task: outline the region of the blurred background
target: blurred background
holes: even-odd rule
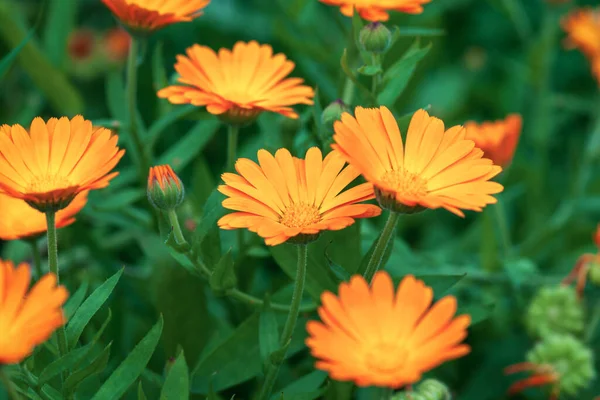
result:
[[[523,311],[535,291],[542,285],[560,282],[583,252],[597,252],[591,237],[600,218],[600,183],[598,161],[600,146],[600,94],[585,56],[577,50],[564,50],[560,18],[576,7],[599,5],[593,0],[555,4],[541,0],[433,0],[420,16],[393,14],[387,26],[399,26],[400,38],[386,56],[384,66],[396,61],[416,40],[432,46],[392,109],[399,118],[423,107],[449,126],[469,122],[502,119],[510,113],[521,113],[524,125],[513,164],[497,178],[505,185],[499,204],[461,219],[445,211],[431,211],[402,219],[387,270],[396,276],[410,273],[453,277],[443,289],[458,296],[463,312],[471,312],[475,321],[468,340],[474,349],[470,356],[439,368],[433,375],[445,380],[461,400],[499,400],[515,377],[503,377],[503,367],[521,361],[532,344],[523,331]],[[186,184],[188,196],[181,214],[189,234],[195,229],[225,166],[226,130],[201,109],[171,105],[155,96],[156,91],[175,79],[172,72],[176,56],[193,44],[230,48],[239,40],[269,43],[297,64],[292,76],[302,77],[317,90],[322,108],[342,96],[346,78],[340,67],[340,58],[349,41],[352,20],[339,14],[339,9],[311,0],[213,0],[201,18],[165,28],[150,37],[139,74],[139,105],[148,141],[152,142],[156,162],[170,162]],[[96,285],[125,265],[125,275],[111,299],[112,321],[105,336],[113,342],[113,359],[122,359],[161,313],[166,317],[162,351],[156,353],[143,381],[149,392],[179,345],[184,346],[190,366],[206,358],[207,345],[228,336],[245,318],[248,309],[214,296],[204,283],[190,279],[163,248],[145,201],[145,190],[135,180],[135,172],[126,156],[120,166],[122,173],[106,190],[93,192],[77,223],[60,231],[61,265],[71,289],[88,279]],[[0,71],[0,123],[28,125],[35,116],[51,117],[81,113],[88,119],[118,131],[124,116],[123,72],[129,40],[100,0],[0,0],[0,58],[31,34],[16,61]],[[257,149],[287,147],[301,157],[310,145],[318,145],[312,108],[298,107],[301,117],[297,122],[268,114],[241,131],[241,156],[255,158]],[[262,242],[248,233],[253,246],[235,262],[243,289],[258,295],[290,283]],[[350,241],[339,237],[329,252],[335,263],[342,263],[348,248],[356,246],[364,255],[377,235],[384,220],[363,222]],[[227,399],[236,392],[241,399],[257,384],[256,373],[244,375],[236,365],[227,364],[228,372],[238,377],[217,385]],[[282,379],[304,375],[313,363],[301,347],[282,374]],[[23,242],[0,242],[1,256],[17,261],[30,258],[28,245]],[[600,309],[598,288],[588,288],[585,295],[589,310]],[[255,353],[239,349],[228,356],[248,363]],[[234,242],[229,233],[215,234],[223,250]],[[579,399],[587,400],[600,393],[599,381]],[[522,399],[548,398],[541,390],[529,390]],[[163,128],[155,123],[176,113],[178,121]],[[207,393],[207,377],[196,380],[196,392]],[[107,312],[103,311],[95,323],[100,326]],[[598,350],[599,333],[590,340]],[[344,398],[329,390],[327,398]],[[353,106],[363,104],[358,93]],[[324,243],[315,253],[328,251]],[[217,362],[230,363],[225,355]]]

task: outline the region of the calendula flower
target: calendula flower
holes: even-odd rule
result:
[[[23,239],[36,236],[46,232],[47,226],[45,215],[31,207],[23,200],[13,198],[7,195],[0,193],[0,207],[2,218],[0,218],[0,239],[7,240]],[[87,201],[87,192],[82,192],[74,198],[72,202],[64,209],[56,213],[56,227],[61,228],[69,225],[75,222],[75,216],[85,205]]]
[[[150,168],[148,179],[147,194],[149,202],[156,208],[164,211],[168,211],[176,208],[183,202],[185,194],[184,186],[180,179],[168,164]]]
[[[464,125],[467,133],[466,138],[474,141],[476,146],[484,151],[484,156],[492,160],[497,165],[504,167],[508,166],[512,160],[518,143],[522,125],[522,117],[518,114],[511,114],[504,119],[491,122],[484,122],[480,124],[470,121]]]
[[[353,224],[356,218],[365,218],[379,215],[381,211],[378,206],[357,203],[374,198],[372,185],[367,183],[358,185],[343,192],[345,187],[358,177],[359,173],[351,166],[344,167],[344,161],[338,152],[331,152],[323,160],[321,152],[318,148],[314,147],[308,150],[305,160],[293,157],[287,149],[279,149],[274,156],[265,150],[258,151],[258,164],[248,159],[239,159],[234,166],[239,174],[225,173],[221,176],[226,185],[219,186],[218,190],[229,198],[223,201],[223,207],[236,211],[221,218],[217,225],[223,229],[246,228],[264,238],[267,245],[276,245],[287,241],[300,243],[312,240],[323,230],[339,230]]]
[[[493,164],[490,159],[483,158],[483,151],[475,146],[474,141],[466,139],[466,130],[458,125],[445,131],[443,122],[420,109],[412,117],[404,145],[396,120],[387,108],[367,109],[357,106],[354,117],[346,113],[334,126],[335,131],[333,148],[340,151],[347,161],[357,169],[373,186],[381,207],[404,213],[413,213],[428,208],[434,209],[442,207],[460,216],[465,216],[460,209],[481,211],[483,207],[497,201],[490,195],[503,191],[503,186],[489,180],[501,172],[502,168]]]
[[[105,33],[102,41],[103,43],[103,50],[109,60],[115,63],[123,62],[126,60],[131,42],[131,37],[127,31],[121,28],[114,28]]]
[[[322,322],[311,321],[306,325],[309,336],[305,341],[316,361],[316,368],[327,371],[333,380],[352,381],[359,386],[375,386],[397,388],[418,382],[424,373],[447,361],[461,357],[470,352],[470,346],[461,343],[466,337],[471,318],[468,314],[455,317],[458,304],[453,296],[447,296],[432,305],[433,289],[411,275],[405,276],[395,292],[392,280],[385,271],[377,272],[370,287],[362,276],[353,276],[349,283],[341,283],[338,297],[330,292],[324,292],[321,297],[322,306],[317,310]]]
[[[390,18],[388,12],[394,11],[411,14],[419,14],[423,12],[423,5],[428,3],[432,0],[319,0],[323,3],[335,6],[339,6],[343,15],[351,17],[355,8],[360,16],[365,19],[371,21],[386,21]]]
[[[562,26],[567,35],[565,42],[566,48],[577,48],[592,60],[596,57],[600,56],[600,9],[582,8],[573,11],[562,20]]]
[[[593,236],[594,243],[595,243],[599,251],[595,254],[591,253],[585,253],[578,258],[575,265],[567,277],[562,282],[563,285],[568,285],[577,280],[576,289],[579,298],[582,297],[588,275],[593,283],[600,286],[600,225],[599,223]]]
[[[128,28],[134,31],[153,31],[175,23],[184,22],[188,22],[201,15],[203,10],[210,2],[210,0],[101,0],[120,22]]]
[[[248,43],[240,42],[236,43],[232,51],[221,48],[218,53],[205,46],[195,45],[187,49],[187,55],[178,55],[175,69],[180,75],[179,82],[186,86],[170,86],[159,91],[157,96],[164,98],[175,104],[189,103],[198,106],[206,106],[208,112],[219,116],[229,122],[242,124],[253,120],[263,111],[275,112],[290,118],[298,118],[298,114],[290,107],[297,104],[313,104],[314,92],[312,88],[302,85],[303,80],[299,78],[286,78],[296,65],[282,54],[274,55],[270,45],[259,45],[255,40]]]
[[[60,210],[69,205],[76,195],[82,192],[107,186],[110,180],[119,173],[110,173],[124,154],[117,146],[118,137],[105,128],[93,128],[91,122],[78,115],[70,120],[66,117],[50,119],[46,122],[39,117],[34,119],[28,131],[19,125],[4,125],[0,127],[0,190],[14,198],[25,200],[32,207],[42,212]]]
[[[56,329],[63,325],[65,321],[63,313],[61,308],[69,295],[63,286],[57,286],[57,280],[55,275],[51,273],[45,275],[28,291],[30,283],[30,267],[24,263],[15,268],[13,262],[0,260],[0,327],[0,365],[19,363],[33,351],[34,347],[46,341]]]

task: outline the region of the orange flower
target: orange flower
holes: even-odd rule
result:
[[[312,88],[302,85],[303,80],[299,78],[285,78],[296,66],[282,54],[274,55],[270,45],[260,45],[254,41],[247,43],[237,42],[232,51],[220,48],[218,54],[206,46],[195,45],[187,49],[187,56],[179,55],[174,69],[180,74],[179,82],[188,86],[170,86],[159,91],[158,96],[176,104],[190,103],[197,106],[206,106],[209,112],[223,117],[230,122],[243,123],[253,120],[260,112],[267,111],[278,113],[290,118],[299,118],[290,106],[297,104],[313,104],[312,98],[314,93]]]
[[[210,2],[210,0],[162,0],[158,1],[142,0],[101,0],[122,24],[135,31],[153,31],[178,22],[188,22],[201,15],[202,11]]]
[[[600,56],[600,10],[594,10],[590,8],[577,9],[563,19],[562,26],[568,36],[565,42],[566,48],[578,48],[591,59],[593,59]]]
[[[75,196],[84,191],[106,187],[117,172],[109,173],[116,165],[125,152],[117,147],[118,137],[105,128],[93,128],[91,122],[79,115],[70,120],[66,117],[58,119],[52,118],[46,122],[36,117],[31,124],[29,132],[19,125],[4,125],[0,127],[0,190],[12,197],[24,200],[31,206],[42,212],[53,210],[57,211],[68,206]]]
[[[351,17],[355,8],[362,18],[371,21],[387,21],[389,17],[388,11],[394,11],[411,14],[419,14],[423,12],[423,5],[428,3],[432,0],[319,0],[324,3],[335,6],[339,6],[343,15]]]
[[[30,276],[30,267],[26,264],[20,264],[16,269],[12,262],[0,260],[0,327],[0,365],[19,363],[31,353],[34,347],[46,341],[56,329],[63,325],[65,321],[61,307],[69,296],[64,286],[56,286],[57,282],[56,276],[51,273],[47,274],[39,280],[29,292]]]
[[[86,29],[80,29],[72,32],[69,36],[67,46],[68,53],[71,59],[75,61],[83,61],[92,58],[96,44],[96,36],[93,31]]]
[[[562,284],[565,285],[569,285],[576,280],[576,290],[579,298],[583,297],[583,291],[584,291],[588,275],[592,277],[592,282],[596,281],[597,272],[596,272],[600,265],[600,225],[599,223],[593,236],[593,240],[598,250],[596,254],[590,253],[585,253],[578,258],[575,265],[568,275],[563,279]]]
[[[2,218],[0,218],[0,239],[5,240],[9,240],[22,239],[39,235],[46,232],[47,228],[45,215],[29,206],[25,201],[13,198],[4,194],[0,193],[0,210],[2,210]],[[88,192],[82,192],[64,209],[56,213],[56,227],[61,228],[69,225],[75,222],[75,215],[86,205]]]
[[[471,121],[466,123],[464,126],[467,132],[466,139],[473,140],[476,146],[484,151],[484,156],[492,160],[497,165],[504,167],[508,166],[512,160],[518,143],[522,125],[522,117],[518,114],[511,114],[503,120],[499,120],[491,122],[484,122],[480,124]]]
[[[386,272],[381,271],[376,274],[370,288],[362,276],[356,275],[349,282],[340,284],[338,296],[326,291],[321,296],[322,306],[317,310],[323,322],[311,321],[307,324],[308,337],[306,343],[317,360],[315,368],[327,371],[333,380],[352,381],[359,386],[375,386],[397,388],[417,382],[424,373],[447,361],[461,357],[470,352],[470,346],[461,343],[466,336],[471,319],[469,315],[454,317],[457,310],[457,302],[453,296],[446,296],[432,306],[433,289],[411,275],[405,276],[395,292],[392,280]]]
[[[148,200],[155,208],[166,211],[174,209],[180,205],[184,201],[185,192],[184,187],[180,179],[168,164],[150,168],[148,179],[147,192]]]
[[[396,120],[387,108],[371,109],[356,107],[356,118],[347,113],[342,115],[342,119],[334,124],[335,131],[333,148],[339,150],[350,164],[356,167],[361,174],[374,185],[376,195],[382,207],[404,213],[413,213],[428,208],[434,209],[442,207],[460,216],[465,216],[460,209],[480,211],[485,205],[495,203],[496,199],[489,195],[501,192],[504,186],[488,180],[501,172],[502,168],[494,165],[490,159],[482,158],[483,151],[475,147],[474,141],[465,139],[466,131],[462,126],[456,126],[444,131],[444,123],[423,110],[417,111],[412,118],[404,145]]]
[[[131,40],[129,33],[125,30],[120,28],[115,28],[108,31],[103,38],[104,50],[109,59],[115,62],[123,62],[127,57]]]
[[[267,245],[276,245],[287,241],[296,242],[307,242],[313,239],[323,230],[340,230],[353,224],[356,218],[365,218],[379,215],[381,211],[378,206],[356,203],[374,198],[372,184],[361,184],[343,192],[341,191],[360,174],[351,166],[344,167],[344,161],[338,152],[330,152],[323,161],[321,151],[315,147],[308,150],[305,160],[292,157],[287,149],[279,149],[274,156],[265,150],[259,150],[258,157],[259,165],[248,159],[239,159],[236,163],[235,168],[239,174],[226,173],[221,176],[226,185],[219,186],[218,190],[228,197],[222,203],[225,208],[237,211],[221,218],[218,222],[219,228],[228,229],[246,228],[264,238]]]

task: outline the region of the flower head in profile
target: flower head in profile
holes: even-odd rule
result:
[[[565,42],[566,48],[577,48],[585,54],[591,60],[600,56],[600,9],[582,8],[573,11],[562,20],[562,26],[567,35]]]
[[[512,160],[519,140],[522,124],[522,117],[518,114],[511,114],[503,120],[499,120],[491,122],[484,122],[480,124],[471,121],[466,123],[464,126],[466,130],[466,139],[473,140],[478,148],[484,151],[484,156],[492,160],[497,165],[504,167],[508,166]]]
[[[119,173],[112,171],[125,152],[117,147],[118,137],[108,129],[92,127],[92,123],[79,115],[70,120],[66,117],[50,119],[46,122],[39,117],[34,119],[28,131],[19,125],[4,125],[0,127],[0,190],[13,198],[25,200],[32,207],[42,212],[60,210],[69,205],[76,195],[82,192],[107,186],[110,180]]]
[[[319,0],[323,3],[339,7],[342,14],[351,18],[355,8],[360,16],[365,19],[371,21],[387,21],[389,18],[389,12],[392,11],[411,14],[419,14],[423,12],[423,5],[428,3],[432,0]]]
[[[57,286],[57,280],[55,275],[51,273],[45,275],[29,291],[30,279],[30,267],[26,264],[20,264],[16,269],[12,262],[0,260],[0,328],[0,365],[18,363],[31,354],[34,348],[48,339],[55,330],[64,324],[65,319],[61,308],[69,295],[63,286]]]
[[[349,282],[340,284],[338,296],[326,291],[321,296],[322,306],[317,310],[322,322],[310,321],[307,325],[308,336],[306,343],[316,360],[316,368],[327,371],[333,380],[352,381],[359,386],[375,386],[397,388],[418,382],[424,373],[447,361],[461,357],[470,352],[470,346],[461,343],[466,337],[471,318],[468,314],[455,317],[457,309],[456,298],[448,295],[432,305],[433,289],[411,275],[406,276],[395,291],[392,280],[386,272],[381,271],[376,274],[370,287],[362,276],[356,275]]]
[[[259,165],[248,159],[239,159],[234,166],[239,174],[227,173],[221,175],[225,185],[219,186],[218,190],[229,198],[223,201],[223,207],[236,211],[221,218],[217,224],[223,229],[233,229],[246,228],[264,238],[267,245],[277,245],[287,241],[297,243],[307,242],[314,239],[323,230],[340,230],[353,224],[356,218],[365,218],[379,215],[381,211],[378,206],[358,203],[374,198],[372,185],[367,183],[358,185],[348,190],[344,190],[359,174],[352,166],[345,166],[343,158],[336,152],[331,152],[323,160],[321,152],[318,148],[314,147],[308,150],[305,159],[294,158],[287,149],[279,149],[274,156],[264,149],[258,152]]]
[[[2,210],[2,218],[0,218],[0,240],[8,240],[23,239],[36,236],[45,233],[47,229],[47,224],[45,215],[31,207],[23,200],[13,198],[5,194],[0,193],[0,210]],[[88,192],[82,192],[76,196],[70,204],[64,209],[57,212],[56,217],[56,227],[61,228],[69,225],[75,222],[75,215],[86,205]]]
[[[461,209],[479,211],[485,206],[497,202],[491,195],[503,191],[503,186],[489,180],[503,170],[489,159],[483,158],[483,151],[475,146],[474,141],[466,139],[466,130],[459,125],[446,130],[443,122],[422,110],[417,111],[412,118],[404,144],[398,125],[391,112],[385,107],[370,109],[356,107],[355,117],[346,113],[334,126],[334,148],[373,185],[381,207],[403,213],[413,213],[429,208],[434,209],[442,207],[460,216],[464,216]]]
[[[179,82],[184,85],[170,86],[159,91],[157,96],[164,98],[175,104],[189,103],[198,106],[206,106],[208,112],[219,116],[230,123],[243,124],[252,121],[263,111],[278,113],[290,118],[297,118],[298,114],[291,107],[297,104],[313,104],[314,89],[302,84],[303,79],[287,77],[296,65],[282,54],[273,55],[273,51],[270,45],[259,45],[255,40],[248,43],[240,42],[236,43],[232,51],[221,48],[218,53],[205,46],[195,45],[187,49],[187,55],[178,55],[175,69],[180,75]]]
[[[157,1],[143,0],[101,0],[122,24],[132,31],[152,31],[157,30],[169,25],[181,22],[188,22],[201,15],[203,10],[210,2],[210,0],[161,0]]]

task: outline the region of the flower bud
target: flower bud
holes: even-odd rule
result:
[[[541,288],[534,298],[531,302],[527,311],[525,323],[529,332],[533,337],[542,338],[551,334],[578,334],[582,332],[584,328],[584,311],[581,302],[578,300],[576,290],[569,286],[551,286]]]
[[[149,172],[147,192],[149,202],[156,208],[160,210],[167,211],[173,210],[182,203],[185,195],[184,187],[181,181],[169,165],[163,165],[159,166],[151,167]]]
[[[372,22],[362,28],[359,34],[359,42],[363,50],[370,53],[378,54],[382,54],[388,51],[392,43],[392,35],[390,31],[386,26],[379,22]]]
[[[340,120],[343,113],[350,112],[349,107],[340,99],[333,102],[326,107],[323,111],[321,118],[322,124],[331,129],[334,123],[334,122]]]
[[[419,384],[417,388],[417,392],[424,396],[426,399],[435,400],[451,400],[451,394],[449,389],[443,382],[433,379],[426,379]]]

